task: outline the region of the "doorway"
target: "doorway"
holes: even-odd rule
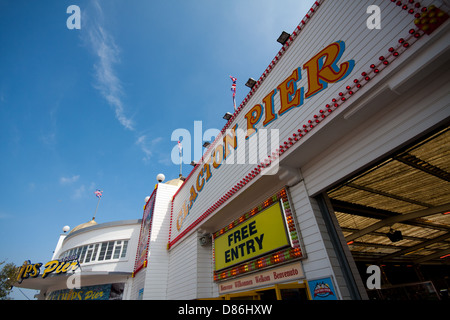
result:
[[[226,294],[220,297],[221,299],[226,300],[257,300],[264,301],[285,300],[296,301],[309,300],[306,283],[289,283],[287,284],[278,284],[270,287],[243,292],[230,294]]]
[[[394,153],[349,179],[330,189],[326,193],[336,221],[364,283],[368,277],[367,270],[368,265],[379,265],[381,272],[381,287],[378,291],[366,290],[371,299],[401,299],[410,300],[416,297],[444,300],[450,286],[450,127],[446,126],[435,131]]]

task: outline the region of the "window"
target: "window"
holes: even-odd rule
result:
[[[86,252],[87,246],[83,246],[81,252],[81,254],[79,254],[79,259],[80,263],[84,262]]]
[[[126,255],[127,248],[128,242],[129,241],[124,241],[124,244],[122,250],[121,258],[124,258]]]
[[[113,259],[118,259],[119,257],[122,246],[122,242],[120,241],[116,241],[116,245],[115,246]]]
[[[93,249],[94,245],[89,245],[88,248],[85,260],[84,262],[89,262],[91,261]]]
[[[84,262],[86,262],[95,261],[97,257],[97,252],[99,244],[98,243],[96,244],[92,244],[88,246],[86,257]]]
[[[110,241],[112,242],[108,242],[108,244],[106,252],[105,260],[107,260],[111,259],[112,251],[113,251],[114,241]]]
[[[96,244],[95,245],[95,246],[93,254],[93,259],[94,261],[97,256],[97,253],[99,245],[98,243]]]
[[[105,254],[106,252],[107,242],[105,242],[100,245],[102,246],[101,249],[100,254],[98,260],[100,261],[104,260]]]
[[[116,241],[111,241],[91,244],[70,249],[62,253],[59,257],[59,259],[69,256],[73,255],[77,255],[80,263],[86,263],[98,261],[118,260],[126,257],[128,242],[128,240],[118,240]]]

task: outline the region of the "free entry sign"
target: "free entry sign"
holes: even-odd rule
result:
[[[215,258],[215,271],[220,270],[280,248],[291,245],[287,234],[283,215],[280,202],[277,202],[253,217],[244,223],[240,224],[218,237],[214,240]]]

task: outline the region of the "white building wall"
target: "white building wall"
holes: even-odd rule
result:
[[[132,299],[133,291],[133,279],[132,277],[128,277],[125,283],[125,285],[122,300],[136,300],[137,298],[138,297],[133,297]]]
[[[167,299],[171,300],[184,299],[193,299],[197,298],[197,245],[198,241],[196,232],[188,236],[170,251],[169,277],[168,284]]]
[[[210,241],[206,246],[201,246],[197,240],[197,298],[209,298],[213,297],[214,288],[218,286],[214,284],[213,277],[213,268],[212,249],[212,245]]]
[[[125,283],[123,299],[130,299],[132,292],[131,288],[132,282],[131,273],[133,269],[136,254],[137,240],[140,228],[140,220],[136,219],[110,222],[96,225],[75,231],[73,234],[62,234],[59,239],[52,258],[57,260],[62,253],[73,248],[90,244],[103,242],[121,240],[128,240],[128,244],[126,257],[111,261],[97,261],[81,264],[81,280],[79,284],[82,287],[102,284],[117,283]],[[41,298],[45,298],[44,293],[47,293],[58,290],[67,289],[66,277],[62,277],[59,281],[53,281],[52,284],[41,291]]]
[[[145,288],[146,268],[142,268],[132,279],[131,287],[129,297],[130,300],[138,300],[139,296],[139,291],[143,288],[145,293]]]
[[[54,251],[53,250],[52,260],[56,259],[62,251],[61,252],[61,248],[65,239],[68,234],[66,233],[62,233],[64,234],[60,234],[60,237],[58,241]]]
[[[62,253],[72,248],[95,243],[99,243],[107,241],[124,240],[129,240],[128,244],[126,257],[119,260],[109,261],[96,261],[82,264],[83,270],[88,271],[104,271],[127,272],[131,273],[133,270],[135,259],[138,237],[140,229],[140,220],[126,220],[122,221],[101,224],[76,231],[76,233],[67,235],[59,251],[54,253],[55,260]]]
[[[155,206],[153,215],[149,246],[148,261],[144,283],[144,299],[154,300],[155,299],[166,299],[167,295],[168,272],[169,260],[169,254],[167,248],[167,244],[169,236],[170,210],[171,199],[179,187],[160,183],[158,186],[155,202]]]

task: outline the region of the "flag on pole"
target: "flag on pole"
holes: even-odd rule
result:
[[[182,174],[182,145],[179,139],[178,141],[178,145],[180,160],[180,175],[179,175],[181,178]]]
[[[230,77],[232,81],[231,92],[232,90],[233,96],[232,94],[233,98],[233,103],[234,109],[236,112],[236,104],[235,100],[236,88],[236,84],[237,78],[230,76]]]
[[[98,189],[93,193],[99,198],[101,198],[102,194],[103,191]]]
[[[95,218],[98,208],[99,204],[103,191],[98,189],[93,193],[98,197],[98,199],[97,206],[93,217],[92,220],[95,220]]]
[[[178,146],[180,156],[182,152],[182,145],[179,139],[178,141]]]

